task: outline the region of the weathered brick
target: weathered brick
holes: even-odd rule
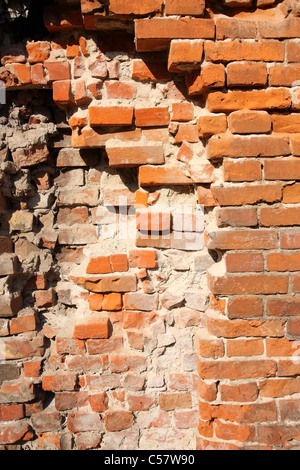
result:
[[[244,61],[251,61],[280,62],[284,62],[284,44],[278,41],[272,40],[252,42],[236,40],[237,41],[215,41],[217,42],[207,41],[205,44],[205,59],[210,62],[221,62]]]
[[[135,123],[137,127],[156,127],[167,126],[169,125],[170,117],[169,111],[167,107],[157,107],[153,108],[135,108]]]
[[[288,276],[284,275],[258,274],[229,275],[222,277],[214,276],[209,273],[208,280],[209,278],[209,286],[212,292],[217,295],[236,295],[255,294],[268,294],[287,293],[288,287]]]
[[[117,275],[113,274],[113,275],[98,277],[92,277],[88,278],[82,277],[71,277],[72,280],[83,287],[92,292],[98,293],[117,292],[132,292],[136,291],[136,276],[132,274]]]
[[[109,107],[105,106],[89,106],[89,113],[90,125],[95,127],[100,126],[131,126],[133,120],[134,108],[129,106],[113,106]]]
[[[262,316],[263,312],[263,306],[262,299],[258,297],[250,296],[243,296],[241,297],[233,297],[228,300],[227,309],[228,316],[230,319],[241,318],[249,318],[258,317]]]
[[[272,184],[261,184],[245,185],[243,186],[239,185],[222,187],[216,186],[212,186],[212,194],[219,205],[224,206],[236,206],[248,204],[256,204],[260,202],[277,202],[282,200],[282,186],[278,183]]]
[[[75,339],[88,339],[105,338],[109,338],[109,322],[108,318],[99,316],[98,314],[93,314],[89,316],[84,320],[78,320],[75,326],[73,335]]]
[[[260,180],[262,176],[262,164],[257,160],[241,160],[235,161],[229,160],[225,160],[223,165],[224,171],[224,180],[228,182],[239,182],[250,181],[248,182]]]
[[[270,136],[228,136],[224,134],[220,136],[213,136],[209,142],[209,158],[214,159],[219,159],[223,157],[239,158],[246,157],[254,157],[263,156],[267,157],[283,155],[289,155],[291,152],[288,138],[284,136],[268,135]]]
[[[230,131],[234,134],[254,134],[267,133],[271,131],[271,127],[272,123],[271,116],[267,112],[263,111],[254,111],[243,110],[239,111],[232,112],[228,117],[228,126]]]
[[[234,62],[229,64],[227,68],[227,85],[229,88],[234,87],[248,87],[265,86],[267,82],[267,77],[268,77],[266,64],[264,63],[251,62],[243,63]]]
[[[279,88],[277,89],[273,89],[253,91],[232,91],[227,93],[217,92],[213,92],[208,95],[207,102],[207,107],[210,112],[231,112],[244,109],[255,110],[271,110],[282,109],[282,110],[290,108],[291,104],[291,98],[290,93],[287,89]]]
[[[123,145],[115,145],[114,143],[110,144],[109,141],[106,146],[106,150],[108,157],[110,166],[115,167],[136,166],[146,164],[162,164],[165,162],[164,151],[163,146],[159,143],[155,145],[139,145],[138,143],[130,144],[129,142]]]
[[[203,41],[199,40],[189,40],[182,41],[174,40],[171,42],[168,60],[168,70],[171,72],[178,72],[187,71],[199,68],[202,61],[203,53]]]

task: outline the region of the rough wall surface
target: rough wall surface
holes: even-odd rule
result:
[[[300,341],[300,182],[300,8],[298,0],[226,0],[219,2],[200,0],[4,1],[0,1],[1,45],[0,91],[0,446],[4,449],[192,449],[298,449],[300,439]]]

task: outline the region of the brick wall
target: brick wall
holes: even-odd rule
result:
[[[300,9],[297,1],[254,0],[240,1],[169,0],[74,2],[57,1],[44,7],[37,32],[31,22],[35,2],[23,19],[8,16],[1,34],[0,80],[6,86],[6,103],[0,104],[0,444],[3,449],[198,449],[298,449],[300,428],[299,403],[300,384],[299,342],[300,200],[300,138]]]

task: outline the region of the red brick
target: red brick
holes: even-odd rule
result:
[[[197,143],[199,140],[197,126],[193,124],[179,124],[178,131],[176,134],[175,139],[175,143],[189,142],[190,143]]]
[[[24,439],[25,436],[30,430],[28,422],[24,419],[23,421],[7,423],[0,424],[0,445],[9,444],[13,444]]]
[[[213,38],[215,33],[215,28],[214,21],[209,19],[182,18],[178,19],[168,18],[153,18],[149,19],[142,19],[136,20],[136,27],[135,32],[137,40],[146,39],[202,39],[200,38],[206,39]]]
[[[224,171],[224,181],[234,182],[255,181],[262,179],[262,164],[257,160],[241,160],[235,161],[229,160],[225,160],[223,165]]]
[[[114,255],[110,255],[110,262],[114,273],[115,272],[124,272],[128,271],[128,259],[126,254],[112,254]]]
[[[39,41],[37,42],[27,43],[26,47],[28,54],[28,59],[27,57],[28,62],[32,64],[34,63],[43,62],[49,58],[50,52],[51,50],[50,43],[45,41]]]
[[[277,38],[281,39],[286,38],[294,38],[294,37],[298,38],[299,35],[300,19],[289,15],[289,18],[278,21],[260,21],[258,24],[258,29],[261,37],[266,38]]]
[[[24,405],[22,404],[16,404],[2,405],[1,403],[0,408],[0,421],[11,421],[21,419],[24,417]]]
[[[211,358],[215,359],[219,357],[223,357],[225,353],[224,341],[221,339],[215,339],[217,338],[210,339],[209,335],[208,338],[204,338],[199,335],[196,339],[195,343],[196,349],[196,351],[200,354],[201,358]]]
[[[137,87],[135,83],[133,82],[126,82],[112,81],[110,82],[105,82],[106,91],[108,100],[109,99],[125,99],[129,100],[134,99],[136,95]]]
[[[186,122],[191,121],[194,119],[194,107],[192,103],[184,102],[186,103],[173,103],[172,106],[172,121]]]
[[[282,186],[278,183],[271,184],[239,185],[222,187],[218,186],[212,186],[212,194],[219,205],[224,206],[235,206],[249,204],[256,204],[260,202],[277,202],[282,200]]]
[[[249,357],[262,355],[264,352],[264,344],[262,339],[256,339],[250,338],[252,339],[241,339],[243,340],[235,339],[234,340],[228,339],[227,342],[227,353],[228,357]]]
[[[131,428],[133,424],[133,417],[132,413],[124,411],[110,411],[106,413],[105,418],[105,426],[107,431],[121,431],[125,429]]]
[[[267,157],[283,155],[289,155],[291,152],[288,138],[284,136],[271,135],[267,136],[235,136],[237,135],[229,136],[224,134],[220,136],[213,136],[209,142],[209,158],[214,159],[219,159],[225,157],[237,158],[246,157],[254,157],[263,156]]]
[[[199,186],[197,190],[198,202],[199,204],[204,206],[205,207],[213,207],[218,205],[218,204],[210,188],[208,188],[204,186]]]
[[[87,267],[86,271],[88,274],[111,273],[113,272],[112,269],[109,256],[99,256],[101,257],[93,258],[91,259]]]
[[[279,445],[281,446],[289,441],[295,440],[299,440],[300,430],[298,425],[281,424],[277,424],[267,425],[266,424],[258,426],[257,432],[258,438],[260,442],[265,443],[271,446]]]
[[[107,410],[108,408],[108,403],[109,401],[108,396],[106,392],[101,392],[103,393],[93,394],[89,396],[89,402],[93,411],[100,413]]]
[[[192,400],[191,393],[187,392],[177,393],[164,392],[166,393],[161,393],[159,396],[159,403],[160,409],[167,411],[169,411],[180,408],[191,408],[192,406]]]
[[[40,376],[41,372],[41,369],[42,361],[30,361],[32,362],[28,362],[24,363],[24,377],[32,377],[36,378]]]
[[[251,91],[232,91],[227,93],[215,92],[209,94],[207,100],[207,107],[210,112],[231,112],[244,109],[255,110],[271,110],[282,109],[282,110],[290,108],[291,104],[291,98],[289,90],[278,88],[280,89],[275,89]]]
[[[133,62],[132,79],[140,81],[155,81],[153,82],[162,81],[166,81],[170,80],[170,76],[168,73],[165,63],[161,63],[156,61],[148,61],[150,60],[145,61],[141,59],[134,59]]]
[[[283,230],[280,234],[280,248],[285,249],[299,249],[300,247],[300,231],[297,229],[285,229],[287,230]]]
[[[262,359],[258,360],[249,360],[211,361],[207,362],[203,361],[199,363],[198,371],[203,379],[230,380],[240,380],[254,378],[274,377],[276,373],[276,362],[271,360],[265,360]],[[239,417],[236,415],[234,419],[230,419],[229,414],[225,419],[236,421],[239,421]],[[251,419],[250,414],[250,409],[249,412],[249,419]],[[224,411],[227,408],[224,404]]]
[[[171,43],[168,60],[168,70],[173,73],[191,70],[199,68],[202,61],[203,53],[203,41],[199,40],[200,41],[187,41],[189,40],[182,41],[178,41],[174,40]]]
[[[129,410],[132,411],[149,411],[150,408],[154,405],[156,401],[154,397],[147,395],[144,394],[141,396],[128,395],[127,400],[128,400]]]
[[[17,77],[17,86],[22,85],[27,85],[31,83],[31,68],[29,64],[24,64],[17,63],[13,64],[10,64],[6,65],[6,69],[10,71],[11,73]]]
[[[300,62],[300,44],[299,40],[295,39],[297,40],[291,40],[286,42],[287,56],[288,63],[289,62],[296,62],[294,63]]]
[[[298,350],[297,343],[295,346],[295,342],[291,340],[287,340],[286,338],[266,338],[266,353],[267,357],[284,357],[295,356],[296,360],[295,361],[295,366],[300,361],[296,358],[297,348]],[[288,366],[286,369],[286,373],[282,374],[282,370],[279,366],[278,371],[278,376],[289,376],[291,371],[290,371]]]
[[[251,208],[243,207],[238,207],[234,208],[218,208],[216,212],[216,219],[218,227],[224,227],[228,226],[237,227],[247,227],[256,226],[258,221],[257,216],[257,210],[255,207]]]
[[[112,107],[99,106],[93,107],[89,107],[89,111],[90,125],[95,127],[100,126],[132,126],[134,107],[118,106],[110,106]]]
[[[35,299],[35,304],[37,308],[43,308],[52,307],[55,305],[56,301],[56,297],[55,293],[53,289],[50,289],[46,291],[37,291],[34,293]]]
[[[79,106],[90,102],[92,99],[88,94],[86,89],[86,85],[84,80],[78,79],[80,80],[76,80],[75,84],[74,97],[75,103]],[[87,124],[87,123],[85,118],[84,121],[82,125],[80,126],[83,127]]]
[[[178,15],[185,16],[183,15],[192,16],[202,16],[205,8],[205,0],[198,0],[196,3],[192,0],[185,0],[183,3],[182,0],[165,0],[165,15]]]
[[[218,40],[229,39],[255,39],[257,35],[257,22],[249,20],[244,20],[232,18],[217,18],[216,23],[216,37]]]
[[[286,186],[283,190],[283,195],[282,202],[286,204],[296,203],[300,202],[300,185],[299,183],[295,183],[290,186]]]
[[[262,299],[258,297],[250,296],[245,296],[241,297],[235,297],[228,300],[227,309],[228,316],[230,319],[245,318],[253,318],[262,316],[263,312],[263,306]]]
[[[68,428],[71,433],[78,433],[88,431],[99,431],[102,425],[99,413],[73,413],[68,415]]]
[[[227,68],[227,85],[229,88],[234,87],[248,87],[265,86],[267,82],[267,77],[268,77],[266,64],[253,62],[241,63],[230,63]]]
[[[260,396],[267,398],[274,398],[283,397],[287,395],[292,395],[298,392],[299,383],[299,379],[297,376],[296,378],[280,379],[271,379],[260,381],[259,385],[260,391]]]
[[[118,275],[114,274],[109,276],[91,277],[89,278],[83,277],[77,277],[71,276],[71,280],[72,280],[79,285],[92,292],[98,293],[119,292],[127,292],[136,291],[136,276],[132,274],[128,274]]]
[[[136,126],[141,127],[169,126],[170,117],[169,112],[167,107],[158,107],[154,108],[135,108],[135,122]]]
[[[108,156],[110,166],[115,167],[136,166],[146,164],[161,164],[165,162],[164,151],[162,144],[160,143],[149,145],[139,145],[135,143],[131,145],[128,141],[128,143],[123,145],[109,144],[106,147],[106,152]]]
[[[200,116],[197,123],[198,129],[198,133],[200,137],[209,137],[213,135],[225,133],[227,130],[227,120],[226,115],[209,115],[205,116]]]
[[[207,247],[210,249],[216,249],[227,250],[234,249],[238,250],[247,249],[269,249],[276,248],[278,243],[277,240],[277,232],[274,230],[246,230],[248,229],[232,230],[224,229],[212,232],[208,232],[208,238]]]
[[[146,268],[151,269],[155,268],[157,267],[157,263],[156,254],[155,250],[131,250],[129,254],[129,263],[130,267]]]
[[[244,426],[220,421],[216,420],[214,423],[214,428],[216,437],[220,439],[227,440],[233,440],[243,442],[248,442],[255,441],[255,426]]]
[[[237,272],[262,272],[264,269],[264,259],[262,253],[250,253],[244,252],[246,253],[226,253],[226,267],[227,271],[232,273]]]
[[[31,81],[33,85],[46,85],[48,82],[48,80],[46,76],[46,72],[45,67],[41,64],[33,64],[31,68]]]
[[[25,332],[32,331],[36,330],[37,323],[36,318],[34,314],[28,314],[26,315],[20,316],[16,318],[13,318],[10,322],[10,334],[13,335]]]
[[[43,375],[42,380],[42,386],[43,390],[56,392],[61,391],[71,391],[75,390],[76,386],[76,374],[65,372],[57,372],[53,375]]]
[[[270,78],[270,86],[284,86],[291,87],[295,81],[299,79],[300,65],[287,65],[283,66],[280,65],[270,68],[269,72]]]
[[[230,401],[237,402],[252,402],[257,400],[258,394],[258,388],[256,383],[251,382],[247,383],[234,386],[235,385],[229,385],[221,384],[220,387],[221,400],[225,402],[227,401],[232,402]]]
[[[264,163],[265,174],[265,178],[269,180],[275,180],[279,179],[284,180],[292,180],[299,179],[300,175],[300,159],[292,157],[282,158],[272,159],[272,161],[265,160]]]
[[[189,95],[192,96],[202,95],[212,88],[222,88],[225,84],[225,68],[223,64],[208,64],[201,67],[201,72],[197,71],[192,72],[186,76],[186,83],[188,90]]]
[[[273,316],[297,316],[299,312],[300,298],[277,298],[268,298],[266,307],[268,315]]]
[[[300,133],[300,117],[298,114],[280,115],[274,115],[276,114],[272,115],[273,132],[280,133]]]
[[[53,100],[58,104],[62,106],[67,106],[71,104],[72,104],[73,100],[71,92],[71,84],[70,80],[63,80],[61,81],[55,81],[53,84]]]
[[[240,41],[240,37],[239,40],[233,41],[215,41],[217,42],[207,41],[205,44],[205,59],[209,62],[221,62],[244,61],[254,61],[277,62],[283,62],[285,53],[284,44],[278,41],[273,40],[252,42],[244,41]]]
[[[102,294],[90,294],[89,299],[89,306],[90,310],[99,311],[103,310],[102,309],[103,299],[104,298]]]
[[[289,319],[287,323],[287,332],[289,335],[298,336],[300,335],[300,320],[297,318],[292,318],[294,319]]]
[[[78,320],[74,328],[73,338],[78,339],[91,339],[104,338],[104,339],[109,337],[109,322],[108,318],[102,317],[98,314],[93,314],[88,316],[87,316],[85,320]]]
[[[149,294],[137,292],[133,293],[126,293],[123,298],[124,302],[124,306],[126,310],[151,311],[157,309],[158,305],[158,298],[157,294]]]
[[[230,131],[234,134],[252,134],[269,133],[271,130],[272,120],[271,122],[271,117],[267,112],[263,111],[254,111],[242,110],[240,111],[236,111],[230,114],[228,118],[228,126]]]
[[[267,269],[270,271],[279,271],[281,272],[286,271],[296,271],[300,270],[300,253],[294,253],[288,252],[290,253],[269,253],[267,256]]]
[[[211,314],[210,316],[207,316],[207,326],[209,334],[213,336],[229,338],[237,338],[242,336],[249,337],[272,337],[283,336],[285,320],[279,319],[258,320],[230,319],[223,318],[223,316],[215,315]]]
[[[278,208],[274,207],[262,207],[260,211],[260,224],[267,227],[272,226],[291,226],[300,225],[300,207],[285,207],[283,206]]]
[[[136,213],[136,226],[138,230],[143,231],[149,232],[160,231],[169,231],[171,227],[171,213],[168,211],[161,211],[149,209],[140,210],[139,208]]]
[[[77,129],[73,131],[72,136],[72,146],[77,149],[101,148],[105,147],[107,141],[113,138],[118,139],[122,141],[136,141],[140,140],[141,134],[141,129],[128,130],[121,132],[102,132],[101,128],[92,129],[88,127],[86,127],[82,129]]]
[[[230,295],[261,294],[272,294],[287,293],[288,289],[288,276],[283,275],[257,274],[249,274],[229,275],[221,277],[209,275],[208,278],[209,282],[209,286],[213,294],[220,295]]]
[[[83,27],[81,12],[80,8],[76,7],[71,8],[70,6],[56,5],[48,5],[44,10],[43,18],[45,25],[49,32],[69,31],[75,29],[82,29]]]
[[[52,62],[48,61],[44,63],[44,64],[48,72],[48,77],[50,82],[57,81],[65,81],[70,80],[71,76],[70,71],[70,66],[69,62],[58,62],[60,61]]]
[[[102,305],[102,309],[108,311],[115,311],[122,310],[122,297],[120,293],[112,293],[108,294],[105,294],[104,297]]]
[[[186,176],[184,172],[180,169],[176,167],[158,167],[145,165],[139,168],[139,182],[140,186],[160,186],[165,184],[168,185],[187,185],[192,184],[192,180]]]

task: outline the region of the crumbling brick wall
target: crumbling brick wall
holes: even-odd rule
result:
[[[6,1],[1,1],[1,58],[0,119],[0,444],[2,448],[51,449],[297,449],[299,444],[299,311],[300,236],[299,232],[300,80],[300,10],[298,1],[252,0],[215,2],[202,0],[76,1],[22,2],[23,9],[13,10]]]

